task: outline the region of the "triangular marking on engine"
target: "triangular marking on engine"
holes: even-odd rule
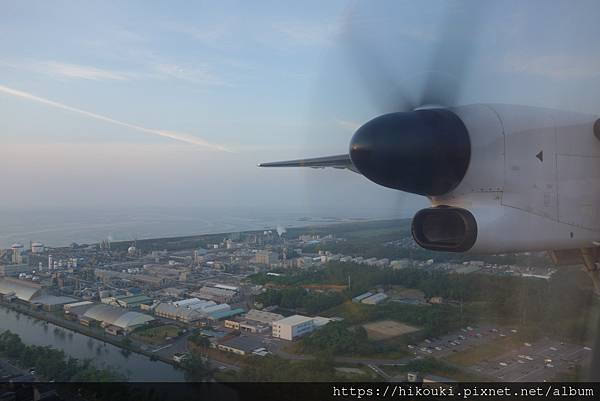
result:
[[[542,163],[543,161],[543,150],[542,150],[536,155],[536,159],[537,157]]]

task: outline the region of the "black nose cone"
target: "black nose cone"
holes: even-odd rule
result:
[[[470,142],[467,130],[462,121],[451,111],[444,109],[429,109],[410,112],[393,113],[382,115],[371,120],[357,130],[350,143],[350,157],[357,170],[370,180],[383,186],[426,196],[438,196],[447,193],[456,187],[464,177],[470,161]]]

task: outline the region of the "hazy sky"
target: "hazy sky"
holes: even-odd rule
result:
[[[256,169],[256,162],[344,153],[354,129],[378,113],[348,52],[350,37],[359,38],[366,56],[377,53],[407,92],[413,91],[440,39],[440,22],[445,14],[468,12],[462,28],[476,55],[470,63],[460,103],[495,102],[526,104],[595,112],[600,102],[599,3],[595,1],[491,2],[481,11],[479,25],[468,21],[469,3],[439,1],[385,2],[234,2],[63,1],[0,1],[0,171],[2,175],[1,208],[86,207],[120,208],[134,205],[169,207],[235,206],[241,204],[266,210],[274,207],[313,210],[396,210],[426,205],[422,199],[382,188],[351,172],[302,169]],[[444,64],[433,67],[444,72]]]

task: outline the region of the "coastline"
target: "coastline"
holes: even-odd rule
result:
[[[273,230],[280,226],[290,230],[314,227],[403,219],[403,217],[390,215],[343,217],[334,216],[330,217],[268,216],[263,219],[251,218],[243,222],[240,218],[226,217],[221,221],[214,221],[199,217],[187,220],[176,216],[150,215],[131,216],[129,222],[127,216],[111,216],[101,220],[99,216],[82,216],[81,220],[68,224],[50,220],[41,223],[31,224],[14,222],[7,224],[5,233],[0,232],[0,247],[6,247],[13,243],[27,243],[31,240],[42,242],[51,248],[66,248],[74,241],[78,243],[93,244],[108,238],[115,243],[145,240],[194,238],[202,236],[221,235],[232,233],[240,233],[257,232],[269,229]],[[46,214],[39,219],[50,219]],[[100,220],[91,222],[90,219]]]

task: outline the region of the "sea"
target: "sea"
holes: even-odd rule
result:
[[[47,246],[53,247],[66,246],[72,243],[85,244],[95,243],[103,240],[120,241],[217,233],[222,233],[307,226],[405,217],[401,212],[386,210],[356,210],[352,211],[330,210],[325,212],[289,210],[273,210],[241,209],[233,210],[178,208],[130,208],[126,209],[46,209],[22,209],[0,210],[0,249],[9,247],[16,242],[28,247],[30,242],[40,242]]]

